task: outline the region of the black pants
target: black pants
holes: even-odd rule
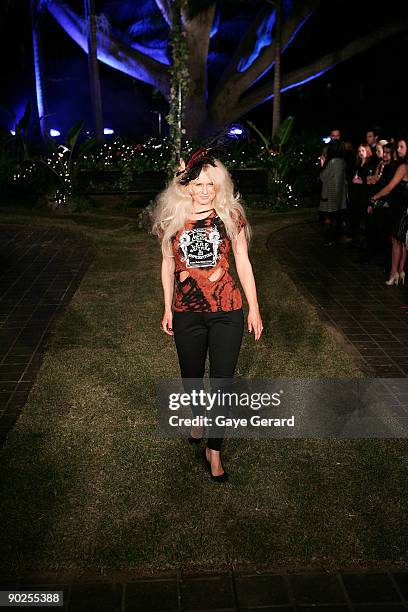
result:
[[[244,320],[242,308],[234,311],[216,312],[173,312],[173,329],[182,378],[186,379],[190,378],[203,379],[205,371],[205,366],[207,351],[209,351],[210,370],[209,375],[212,382],[212,392],[222,387],[222,379],[232,379],[238,359],[243,334]],[[208,438],[207,445],[210,449],[221,450],[223,428],[217,428],[217,437]],[[224,415],[228,407],[219,406],[216,402],[210,416],[214,420],[217,415]],[[200,410],[195,413],[193,409],[194,416],[204,414]]]

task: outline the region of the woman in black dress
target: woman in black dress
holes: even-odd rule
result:
[[[392,259],[390,276],[386,283],[388,285],[398,285],[400,281],[404,284],[405,280],[405,268],[407,256],[406,241],[406,236],[401,235],[401,220],[408,207],[408,176],[407,141],[404,139],[399,139],[397,149],[401,162],[390,182],[382,189],[375,194],[371,199],[373,204],[386,196],[390,206],[391,220]]]
[[[357,157],[353,177],[349,186],[350,214],[352,241],[354,246],[360,246],[361,238],[361,226],[366,214],[368,202],[368,195],[367,180],[368,176],[372,175],[375,169],[374,163],[376,162],[369,145],[363,143],[358,146]]]
[[[391,212],[387,197],[384,197],[374,208],[370,201],[367,211],[366,223],[367,239],[367,255],[368,257],[378,254],[383,257],[382,263],[387,269],[391,269],[391,243],[390,238],[392,223]],[[378,165],[374,174],[367,177],[368,198],[370,200],[372,196],[382,190],[392,179],[398,167],[398,163],[395,159],[395,147],[394,143],[388,143],[382,146],[382,159]]]

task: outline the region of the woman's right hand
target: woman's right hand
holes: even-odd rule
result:
[[[263,325],[260,313],[258,308],[253,309],[249,309],[247,320],[248,331],[251,332],[253,331],[255,340],[259,340],[263,330]]]
[[[172,311],[165,311],[162,319],[161,328],[167,335],[173,336],[174,334],[173,330],[172,329],[172,322],[173,318]]]

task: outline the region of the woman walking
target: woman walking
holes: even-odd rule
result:
[[[220,381],[233,378],[240,350],[244,326],[241,293],[229,271],[228,255],[232,245],[237,273],[249,306],[247,330],[254,333],[255,340],[259,340],[263,327],[258,305],[256,287],[248,252],[250,230],[239,196],[234,195],[233,182],[226,168],[214,155],[210,148],[204,148],[195,153],[186,166],[181,162],[179,172],[159,196],[153,215],[153,233],[160,237],[163,256],[161,274],[164,298],[164,312],[161,325],[163,332],[174,337],[183,383],[188,378],[203,379],[207,352],[210,360],[210,379]],[[209,437],[203,455],[213,481],[224,482],[229,478],[222,465],[221,454],[223,427],[217,431],[217,437]],[[194,427],[191,432],[190,443],[200,443],[204,432],[202,427]]]

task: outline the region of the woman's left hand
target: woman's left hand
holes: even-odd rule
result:
[[[259,309],[250,309],[248,314],[247,323],[249,332],[254,331],[255,340],[259,340],[262,333],[263,327],[262,321]]]

